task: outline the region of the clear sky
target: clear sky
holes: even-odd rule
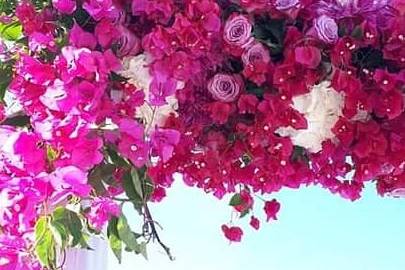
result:
[[[122,265],[118,266],[113,255],[109,255],[109,270],[245,270],[250,269],[283,270],[405,270],[405,199],[382,198],[377,196],[373,183],[368,186],[362,199],[353,203],[342,199],[318,187],[311,187],[298,190],[286,190],[274,196],[283,204],[278,221],[262,224],[262,228],[257,232],[248,226],[249,217],[238,222],[244,227],[245,234],[241,243],[230,245],[222,235],[220,225],[230,220],[231,208],[227,206],[228,200],[219,201],[196,188],[187,187],[178,180],[163,202],[152,207],[154,217],[164,227],[164,231],[160,233],[165,243],[170,246],[177,260],[171,263],[157,246],[150,246],[149,251],[149,261],[131,254],[125,254]],[[262,205],[259,201],[255,213],[262,215]],[[135,221],[138,216],[133,216]]]

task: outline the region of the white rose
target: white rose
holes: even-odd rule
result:
[[[308,124],[308,128],[297,130],[289,126],[280,128],[275,132],[282,136],[289,136],[292,140],[293,144],[299,146],[303,147],[314,153],[319,152],[322,148],[322,143],[328,139],[332,139],[335,136],[331,130],[334,126],[342,112],[342,108],[344,104],[342,95],[330,87],[330,81],[324,81],[319,84],[314,86],[309,93],[293,97],[293,108],[303,114],[306,119]]]

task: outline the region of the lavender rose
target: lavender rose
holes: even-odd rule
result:
[[[242,55],[242,60],[245,65],[261,61],[261,62],[268,63],[270,62],[270,58],[268,49],[266,49],[261,43],[257,43],[247,49]]]
[[[276,0],[275,4],[275,8],[278,10],[282,11],[290,9],[294,7],[298,6],[299,2],[299,0]]]
[[[208,90],[216,100],[226,102],[233,102],[239,95],[243,87],[243,81],[241,77],[237,75],[220,74],[216,74],[208,83]]]
[[[327,43],[333,43],[337,41],[338,37],[338,27],[335,21],[331,18],[325,15],[322,15],[316,19],[314,23],[314,27],[317,34],[319,38],[323,41]]]
[[[223,37],[226,43],[230,45],[242,47],[247,44],[252,40],[251,34],[252,30],[252,25],[249,20],[245,16],[241,15],[237,15],[232,17],[230,17],[225,24]]]

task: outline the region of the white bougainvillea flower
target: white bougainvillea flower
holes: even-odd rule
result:
[[[325,141],[334,137],[333,131],[331,131],[338,119],[342,114],[342,110],[344,103],[344,97],[332,88],[331,89],[329,81],[324,81],[319,84],[314,86],[309,93],[293,97],[293,108],[303,114],[308,123],[308,128],[297,130],[289,126],[277,129],[276,133],[282,136],[287,136],[291,138],[294,145],[301,146],[314,153],[319,152],[322,148],[322,143]]]
[[[123,60],[123,69],[119,73],[122,77],[128,78],[128,82],[134,85],[139,89],[144,91],[146,99],[149,97],[149,89],[153,78],[149,71],[149,64],[151,60],[149,56],[145,54],[140,54],[136,56],[126,57]],[[178,108],[178,102],[174,94],[170,96],[166,97],[167,104],[156,107],[152,106],[147,102],[136,110],[136,117],[142,119],[146,126],[149,127],[159,126],[163,125],[164,121],[171,113],[175,113]],[[177,89],[181,89],[184,87],[184,83],[179,81],[177,84]]]

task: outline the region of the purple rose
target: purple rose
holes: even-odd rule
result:
[[[333,43],[337,41],[338,37],[338,27],[335,21],[331,18],[325,15],[322,15],[316,19],[314,23],[314,27],[319,39],[327,43]]]
[[[220,74],[216,74],[208,83],[208,91],[212,94],[213,98],[219,101],[227,102],[231,102],[235,100],[239,95],[243,87],[243,81],[241,77],[237,75]]]
[[[276,0],[275,4],[275,8],[278,10],[282,11],[290,9],[297,6],[299,4],[299,0]]]
[[[76,9],[76,0],[52,0],[52,3],[53,5],[59,12],[67,14],[72,14]]]
[[[252,25],[249,20],[245,16],[241,15],[236,15],[229,18],[225,24],[223,37],[226,43],[230,45],[242,47],[248,43],[252,40],[251,34],[252,30]]]
[[[261,43],[257,43],[247,49],[242,55],[242,60],[245,65],[252,64],[250,63],[260,62],[269,63],[270,61],[270,57],[268,49],[266,49]]]

